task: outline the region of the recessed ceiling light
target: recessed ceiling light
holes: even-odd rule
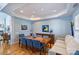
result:
[[[20,10],[21,13],[23,13],[23,10]]]

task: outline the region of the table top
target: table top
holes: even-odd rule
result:
[[[32,40],[36,40],[46,44],[52,39],[48,38],[36,37],[35,38],[31,36],[25,36],[28,38]]]

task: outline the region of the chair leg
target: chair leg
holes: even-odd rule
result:
[[[43,53],[45,54],[46,53],[45,46],[43,49]]]
[[[26,50],[27,48],[27,42],[26,44]]]
[[[41,49],[40,51],[40,55],[43,55],[41,53]]]
[[[19,42],[19,47],[21,47],[21,44]]]
[[[23,48],[23,44],[20,44],[21,48]]]
[[[44,48],[43,47],[40,51],[40,55],[42,55],[41,51],[42,52],[44,52]]]
[[[19,41],[19,48],[20,46],[20,39]]]

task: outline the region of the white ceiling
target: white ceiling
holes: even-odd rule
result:
[[[48,18],[53,17],[57,17],[67,13],[67,11],[71,12],[67,9],[70,9],[71,6],[71,9],[74,4],[62,3],[10,3],[1,11],[3,11],[13,16],[20,17],[25,19],[34,20],[39,20]]]

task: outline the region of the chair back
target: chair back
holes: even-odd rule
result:
[[[26,37],[27,46],[32,47],[32,40],[27,38]]]
[[[32,40],[33,44],[33,47],[38,49],[42,49],[44,46],[44,44],[39,41],[35,40]]]
[[[24,45],[26,45],[26,39],[27,38],[23,37],[21,38],[20,39],[20,43]]]
[[[19,34],[19,40],[24,37],[24,34]]]
[[[24,37],[24,34],[19,34],[19,37]]]

